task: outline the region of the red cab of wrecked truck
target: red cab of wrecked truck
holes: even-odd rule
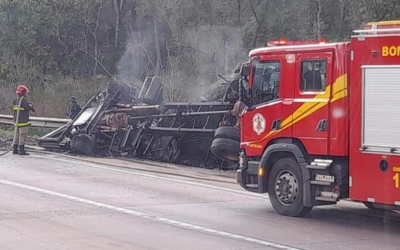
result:
[[[237,174],[237,182],[246,190],[259,193],[269,193],[271,203],[277,213],[289,216],[301,216],[307,214],[314,206],[334,204],[343,198],[365,203],[368,208],[400,209],[400,21],[384,22],[369,23],[361,30],[355,30],[349,42],[332,43],[320,42],[295,42],[282,39],[269,43],[269,47],[252,50],[249,54],[249,61],[242,65],[241,70],[240,99],[248,106],[240,116],[240,145],[241,149]]]

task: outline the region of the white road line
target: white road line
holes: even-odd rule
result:
[[[116,168],[108,167],[100,165],[101,163],[97,164],[93,164],[82,162],[69,160],[58,158],[51,158],[51,160],[54,160],[69,163],[86,166],[88,167],[102,169],[117,172],[135,175],[150,178],[168,181],[173,182],[190,185],[213,189],[218,190],[230,192],[264,199],[270,199],[266,194],[261,194],[238,190],[227,188],[210,185],[201,183],[194,182],[182,180],[155,175],[142,173],[134,170],[127,170]],[[45,159],[50,159],[43,156],[35,155],[34,157]]]
[[[21,189],[26,190],[59,198],[82,204],[88,205],[102,209],[106,209],[115,212],[123,214],[137,217],[185,229],[227,238],[261,245],[276,249],[293,250],[300,250],[300,249],[272,242],[249,237],[205,227],[175,220],[163,217],[156,216],[128,209],[111,205],[90,200],[82,198],[48,190],[1,179],[0,180],[0,184]]]

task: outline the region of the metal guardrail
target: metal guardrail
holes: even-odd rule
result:
[[[30,119],[32,126],[36,127],[51,128],[58,128],[64,125],[70,121],[70,119],[53,118],[41,117],[30,117]],[[14,125],[12,124],[14,124],[12,115],[6,115],[0,114],[0,124]]]

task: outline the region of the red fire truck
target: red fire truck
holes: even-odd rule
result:
[[[318,42],[295,42],[282,39],[269,43],[268,47],[251,50],[248,61],[241,66],[240,100],[247,106],[240,115],[240,147],[239,168],[237,172],[237,182],[246,190],[259,193],[268,193],[272,205],[277,213],[288,216],[304,216],[315,206],[334,204],[343,198],[365,203],[366,207],[380,209],[400,209],[400,21],[370,22],[362,30],[354,30],[350,41],[334,43]]]

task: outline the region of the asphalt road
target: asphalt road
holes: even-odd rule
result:
[[[236,185],[232,175],[215,171],[168,166],[164,167],[151,166],[114,160],[96,160],[102,164],[36,154],[29,157],[7,155],[0,158],[0,250],[89,249],[188,249],[192,250],[207,249],[230,249],[234,250],[269,249],[310,249],[314,250],[345,249],[400,249],[400,215],[396,212],[378,212],[369,210],[361,204],[349,202],[341,202],[336,206],[316,208],[305,218],[290,218],[277,215],[272,209],[267,196],[248,193]]]

